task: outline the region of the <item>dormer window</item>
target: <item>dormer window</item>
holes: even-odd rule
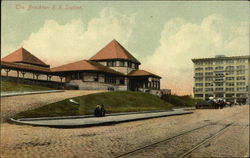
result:
[[[135,64],[135,69],[138,69],[138,64]]]
[[[132,64],[132,68],[135,68],[135,64],[133,62]]]
[[[116,61],[108,61],[107,64],[107,66],[112,67],[116,66]]]
[[[132,67],[132,63],[130,62],[128,62],[128,67],[132,68],[130,67]]]
[[[124,67],[125,65],[125,61],[120,61],[120,67]]]
[[[112,66],[112,61],[108,61],[107,64],[107,66],[110,66],[108,67]]]

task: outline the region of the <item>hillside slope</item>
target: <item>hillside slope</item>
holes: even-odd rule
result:
[[[1,91],[4,92],[16,92],[31,91],[37,91],[46,90],[50,90],[53,89],[45,86],[38,85],[35,85],[20,83],[5,81],[1,81]]]
[[[71,103],[68,99],[53,103],[33,110],[22,112],[17,114],[14,118],[26,118],[41,117],[64,116],[73,116],[80,115],[93,114],[96,105],[104,104],[107,113],[128,112],[140,111],[163,110],[171,109],[172,105],[165,102],[158,97],[150,94],[138,92],[108,92],[106,93],[101,93],[93,94],[72,98],[72,99],[80,104]]]

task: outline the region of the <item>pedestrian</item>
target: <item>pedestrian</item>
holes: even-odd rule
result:
[[[101,106],[99,105],[97,105],[95,109],[94,114],[96,117],[100,117],[102,114],[101,110]]]
[[[105,116],[106,111],[103,104],[101,106],[101,116]]]

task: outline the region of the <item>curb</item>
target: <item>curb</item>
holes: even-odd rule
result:
[[[68,116],[52,117],[47,117],[31,118],[26,118],[16,119],[19,121],[27,121],[44,120],[50,120],[67,119],[71,119],[88,118],[95,118],[95,116],[93,115],[80,115],[78,116]],[[112,116],[127,115],[138,114],[149,113],[166,112],[175,111],[173,110],[158,110],[154,111],[147,111],[133,112],[129,112],[113,113],[107,114],[104,116]],[[186,110],[185,108],[184,110]]]
[[[111,120],[113,121],[98,122],[83,124],[72,124],[68,125],[58,124],[36,124],[28,122],[25,122],[20,120],[16,120],[12,118],[11,117],[11,121],[17,124],[22,125],[40,126],[44,127],[61,128],[74,128],[85,127],[102,126],[117,124],[127,122],[143,120],[155,118],[165,117],[170,116],[183,115],[187,114],[191,114],[194,112],[188,111],[181,111],[183,112],[168,114],[161,115],[155,116],[151,116],[135,118],[122,120],[116,121]]]

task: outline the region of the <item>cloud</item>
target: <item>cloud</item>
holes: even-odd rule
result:
[[[61,25],[55,20],[46,20],[44,24],[38,31],[33,33],[25,40],[21,44],[22,46],[31,52],[38,57],[52,66],[55,66],[83,59],[87,59],[93,55],[113,39],[117,39],[121,44],[125,45],[129,40],[131,36],[134,24],[136,14],[127,15],[123,15],[116,11],[110,8],[104,8],[100,13],[98,17],[91,19],[85,26],[81,19],[75,19],[65,24]]]
[[[192,70],[193,64],[191,60],[193,58],[215,57],[215,55],[222,54],[229,56],[238,55],[249,55],[249,24],[243,21],[240,25],[228,27],[229,20],[220,15],[214,14],[203,19],[200,24],[191,23],[182,18],[175,18],[166,22],[161,34],[160,45],[153,54],[144,58],[144,63],[143,68],[150,70],[162,76],[162,88],[169,88],[179,94],[192,94],[192,81],[193,77]]]

